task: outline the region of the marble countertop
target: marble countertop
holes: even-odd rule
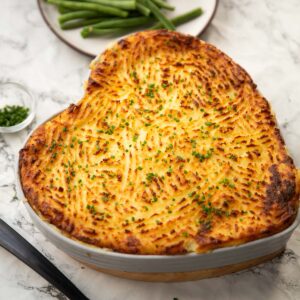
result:
[[[31,128],[16,134],[0,134],[0,216],[66,274],[89,298],[104,300],[121,299],[166,300],[176,298],[181,300],[200,299],[257,299],[270,299],[274,300],[289,299],[300,299],[300,228],[294,233],[283,255],[265,264],[242,272],[213,279],[182,283],[151,283],[135,282],[106,275],[87,268],[70,258],[50,243],[44,237],[33,225],[22,203],[16,194],[14,167],[16,155]],[[240,0],[220,0],[220,4],[214,20],[201,38],[217,46],[230,56],[250,73],[262,93],[271,103],[289,150],[297,166],[300,166],[300,0],[279,1],[269,0],[258,1]],[[1,0],[0,34],[0,82],[9,80],[25,84],[35,95],[38,101],[36,119],[33,126],[81,97],[84,83],[88,76],[88,66],[91,59],[76,52],[65,45],[50,32],[43,21],[38,10],[36,1]],[[65,299],[64,296],[38,275],[0,247],[0,299]]]

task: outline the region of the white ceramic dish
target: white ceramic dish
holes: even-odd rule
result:
[[[46,23],[56,36],[71,47],[80,52],[90,56],[95,57],[105,49],[106,49],[107,45],[113,43],[121,37],[99,37],[83,39],[80,34],[80,29],[68,30],[61,30],[58,23],[57,18],[59,14],[55,6],[47,4],[44,0],[37,0],[40,11]],[[166,12],[167,16],[171,17],[177,15],[182,14],[200,6],[203,10],[203,15],[198,18],[180,26],[177,29],[179,32],[196,36],[203,32],[212,20],[218,5],[218,0],[188,0],[184,1],[180,0],[169,0],[168,2],[176,7],[176,10],[172,12]]]
[[[88,245],[75,240],[71,239],[60,232],[57,228],[45,221],[37,215],[26,200],[22,190],[19,175],[19,169],[17,164],[16,169],[17,189],[19,196],[24,200],[25,206],[29,213],[34,223],[43,234],[54,244],[60,249],[72,257],[95,268],[110,271],[156,274],[161,273],[192,272],[220,268],[237,264],[242,264],[257,259],[268,256],[272,254],[277,254],[284,249],[287,242],[293,232],[300,222],[300,217],[299,213],[293,224],[283,231],[274,235],[237,246],[221,248],[208,253],[202,254],[170,255],[138,255],[118,253]]]

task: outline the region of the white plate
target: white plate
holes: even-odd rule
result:
[[[80,34],[81,29],[65,30],[61,30],[58,23],[57,18],[59,14],[55,6],[46,3],[45,0],[37,0],[40,11],[46,23],[49,27],[60,39],[71,47],[80,52],[93,57],[97,56],[100,53],[111,43],[118,39],[114,37],[98,37],[83,39]],[[166,11],[167,16],[171,17],[185,13],[197,7],[201,7],[203,10],[203,15],[187,23],[177,27],[177,31],[196,36],[203,32],[205,28],[209,25],[215,13],[218,4],[218,0],[167,0],[170,4],[176,7],[176,11],[170,12]]]

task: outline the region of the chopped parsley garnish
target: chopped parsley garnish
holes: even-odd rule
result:
[[[153,203],[158,201],[158,199],[155,195],[152,200]]]
[[[229,157],[229,159],[231,159],[235,161],[237,160],[237,156],[233,154],[230,154]]]
[[[190,141],[192,145],[192,148],[196,148],[197,143],[196,140],[192,139]]]
[[[147,91],[146,96],[150,98],[154,98],[155,84],[149,84],[148,87]]]
[[[96,209],[94,205],[89,205],[89,204],[85,207],[91,212],[89,213],[96,214]]]
[[[153,173],[147,173],[146,176],[147,181],[151,182],[156,176],[157,178],[157,174]]]
[[[132,142],[136,142],[139,136],[140,135],[136,134],[134,135],[132,140],[134,141]]]
[[[13,126],[20,123],[26,119],[29,113],[29,108],[28,108],[21,106],[11,105],[13,106],[7,105],[0,109],[0,126],[4,127],[8,127]]]
[[[211,203],[209,202],[207,206],[203,204],[202,207],[204,213],[208,215],[210,215],[213,211],[213,209]]]
[[[49,148],[50,152],[51,151],[55,148],[57,144],[55,143],[57,142],[53,140],[51,146]]]
[[[108,130],[105,132],[106,134],[111,135],[113,134],[116,127],[113,125],[111,126],[109,126]]]
[[[223,178],[225,179],[222,179],[219,183],[223,185],[223,186],[227,186],[231,188],[235,188],[235,185],[231,182],[230,181],[228,178]]]
[[[173,144],[169,144],[166,149],[166,150],[170,150],[173,149]]]
[[[137,73],[138,72],[134,71],[130,73],[130,76],[134,78],[135,79],[137,79]]]
[[[215,149],[211,148],[204,154],[202,154],[198,152],[194,151],[193,150],[192,155],[199,159],[200,162],[202,162],[207,159],[208,159],[212,156],[213,152],[213,150]]]

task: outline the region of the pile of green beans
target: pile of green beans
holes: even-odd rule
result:
[[[78,28],[82,28],[81,35],[84,39],[91,36],[99,36],[115,34],[118,35],[125,33],[124,32],[138,28],[142,26],[147,29],[158,29],[165,28],[169,30],[176,30],[176,26],[180,25],[201,16],[203,12],[200,7],[170,19],[164,14],[164,10],[175,10],[175,7],[166,2],[166,0],[46,0],[50,4],[56,5],[60,14],[58,19],[61,29],[68,30]]]

